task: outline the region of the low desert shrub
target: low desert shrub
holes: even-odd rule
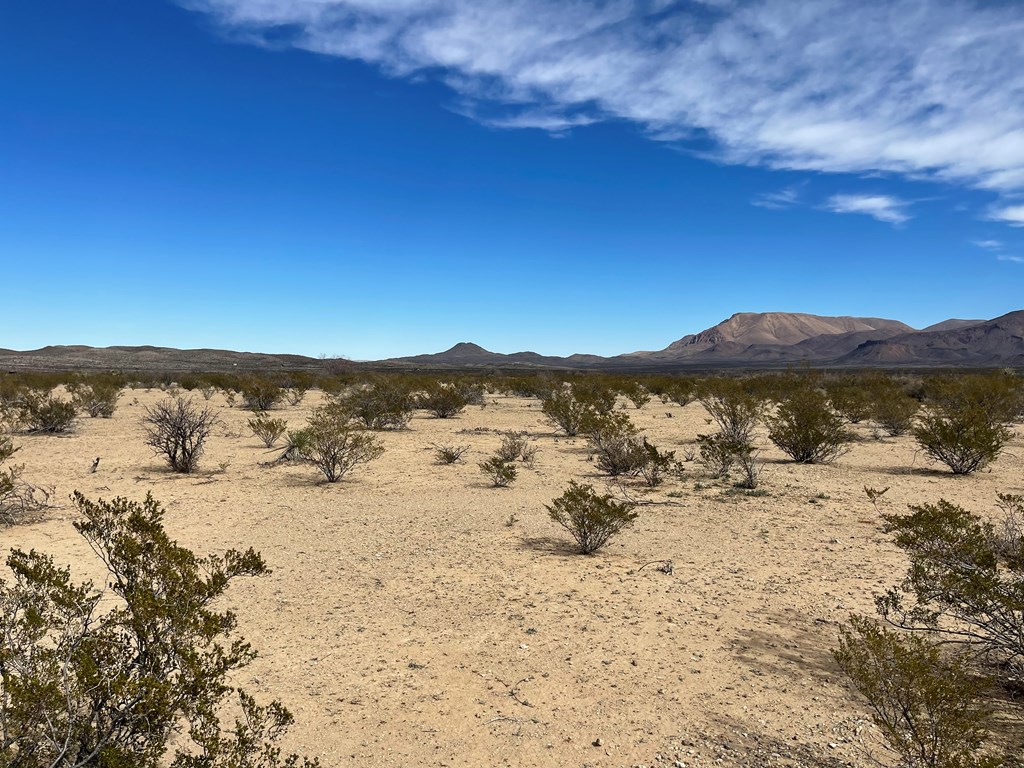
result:
[[[985,467],[998,457],[1010,435],[1009,431],[995,415],[977,403],[954,402],[932,406],[926,409],[913,430],[913,434],[919,444],[929,457],[947,465],[955,475],[969,474]]]
[[[191,473],[196,469],[206,441],[219,419],[208,406],[200,408],[189,398],[180,396],[165,399],[146,411],[143,422],[146,433],[146,442],[156,453],[164,458],[174,472]]]
[[[577,398],[572,388],[561,386],[550,391],[542,400],[542,410],[549,423],[560,429],[568,436],[576,436],[584,427],[588,419],[592,419],[596,412],[592,405]]]
[[[879,385],[873,389],[870,419],[890,436],[895,437],[901,436],[909,432],[913,427],[914,419],[920,408],[920,402],[904,393],[901,388],[894,386]]]
[[[26,390],[18,402],[15,420],[25,431],[56,434],[65,433],[73,429],[77,418],[77,410],[75,404],[48,391],[34,390]]]
[[[768,418],[769,439],[797,463],[829,463],[845,453],[854,436],[845,428],[843,419],[833,411],[826,396],[818,390],[808,387],[795,390],[779,405],[775,416]]]
[[[7,436],[0,436],[0,525],[11,525],[23,520],[29,514],[45,507],[49,500],[50,493],[45,489],[29,484],[22,479],[24,466],[8,463],[18,449]]]
[[[444,419],[456,416],[469,404],[469,400],[464,391],[452,384],[441,382],[429,382],[423,392],[419,394],[416,400],[418,407],[431,412],[436,418]]]
[[[697,440],[699,447],[699,461],[711,477],[720,478],[726,477],[740,456],[751,451],[753,447],[747,442],[737,443],[722,432],[709,435],[698,435]]]
[[[636,474],[648,458],[637,430],[625,413],[615,412],[594,418],[588,426],[587,437],[596,456],[596,463],[599,469],[612,476]]]
[[[77,409],[86,413],[91,417],[97,417],[108,418],[112,417],[123,389],[121,379],[95,377],[91,380],[74,382],[68,385],[68,389],[72,396],[72,401]]]
[[[435,459],[438,464],[449,465],[461,461],[463,456],[469,451],[469,446],[462,446],[451,444],[433,444]]]
[[[630,401],[637,410],[641,409],[645,405],[651,401],[651,394],[643,385],[636,381],[628,381],[619,387],[619,391]]]
[[[378,430],[393,430],[405,428],[411,420],[414,408],[414,399],[407,385],[399,380],[383,378],[354,390],[336,400],[339,406],[350,413],[352,417],[369,429]]]
[[[82,518],[72,523],[107,570],[102,591],[89,582],[73,583],[70,567],[59,567],[49,555],[13,549],[6,561],[12,579],[0,579],[0,765],[16,768],[70,768],[74,766],[168,768],[298,768],[299,757],[283,756],[275,743],[292,721],[292,715],[276,700],[263,707],[237,686],[239,674],[257,655],[249,645],[233,635],[238,621],[233,613],[214,608],[236,578],[261,576],[269,572],[260,555],[251,549],[201,557],[175,543],[164,532],[162,507],[149,496],[141,504],[122,498],[93,502],[76,493],[73,498]],[[229,707],[240,714],[232,726],[223,720]],[[312,768],[318,763],[305,760],[300,765]]]
[[[513,483],[518,477],[518,471],[515,465],[509,462],[504,461],[500,456],[493,456],[483,462],[480,462],[478,466],[483,474],[488,477],[494,487],[507,487]]]
[[[284,397],[284,390],[278,383],[264,378],[254,377],[243,380],[240,385],[243,402],[246,409],[257,412],[265,412],[277,405]]]
[[[526,455],[531,453],[531,447],[528,440],[525,435],[511,430],[502,433],[502,441],[495,455],[505,462],[514,462],[522,458],[526,461]]]
[[[874,722],[888,747],[900,758],[902,765],[915,768],[995,768],[1003,763],[997,756],[984,754],[982,750],[993,720],[993,710],[982,702],[985,684],[980,680],[967,655],[942,653],[940,645],[923,637],[889,630],[863,617],[853,616],[850,627],[841,629],[839,648],[832,653],[836,662],[869,704]]]
[[[370,462],[383,454],[384,447],[375,436],[351,423],[344,411],[329,406],[316,409],[308,418],[308,424],[297,438],[303,458],[318,468],[329,483],[337,482],[355,466]]]
[[[1001,529],[958,506],[941,499],[937,504],[912,506],[910,515],[883,514],[885,532],[894,534],[894,542],[911,560],[905,580],[876,600],[879,612],[886,621],[902,629],[936,633],[948,640],[959,641],[1000,661],[1004,669],[1017,676],[1024,675],[1024,550],[1019,539],[999,535]],[[1007,517],[1020,510],[1013,497],[1000,497]]]
[[[757,489],[760,485],[761,477],[763,473],[764,465],[759,459],[760,452],[751,448],[736,454],[736,462],[738,463],[741,473],[741,478],[737,484],[739,488],[750,490]]]
[[[606,545],[610,539],[635,521],[638,516],[633,503],[616,501],[610,494],[600,495],[588,484],[579,484],[571,480],[568,487],[562,495],[554,499],[550,505],[545,505],[551,520],[561,526],[573,537],[581,554],[591,554]]]
[[[718,427],[726,443],[734,445],[749,445],[753,430],[763,417],[766,409],[766,402],[762,396],[746,389],[741,381],[732,379],[715,379],[702,383],[698,398]]]
[[[248,421],[248,426],[255,436],[263,442],[266,448],[270,448],[284,435],[287,430],[287,421],[284,419],[274,419],[263,413],[261,413]]]
[[[873,411],[873,401],[872,392],[862,377],[849,377],[828,382],[825,387],[829,399],[835,411],[853,425],[870,418]]]
[[[679,466],[675,459],[675,451],[661,451],[644,437],[641,446],[643,459],[639,465],[639,473],[649,487],[656,487],[662,484],[665,474],[674,469],[679,472]]]

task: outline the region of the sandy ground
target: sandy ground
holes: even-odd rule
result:
[[[244,426],[250,415],[215,396],[211,403],[222,418],[196,476],[175,476],[144,446],[141,416],[163,393],[128,390],[113,419],[83,419],[73,436],[19,436],[26,480],[55,486],[58,506],[37,523],[0,530],[0,545],[42,549],[96,578],[98,565],[70,524],[75,514],[67,496],[76,488],[92,498],[152,494],[166,506],[170,535],[200,552],[255,546],[273,569],[272,576],[233,584],[226,601],[239,613],[240,631],[261,653],[238,681],[262,698],[280,697],[297,717],[285,746],[321,759],[325,766],[547,766],[866,765],[877,736],[855,694],[848,690],[830,656],[839,624],[852,612],[873,612],[872,594],[896,581],[906,564],[878,528],[878,516],[862,488],[891,486],[880,505],[886,512],[944,498],[980,512],[993,510],[996,492],[1023,493],[1021,431],[991,471],[959,479],[928,464],[911,438],[862,441],[832,467],[787,464],[761,431],[767,496],[747,496],[705,478],[696,462],[653,492],[632,483],[628,491],[645,501],[638,522],[594,557],[573,555],[566,535],[548,519],[544,504],[561,493],[570,478],[607,486],[589,462],[585,440],[560,437],[545,423],[537,401],[497,396],[449,421],[418,414],[406,431],[381,434],[387,453],[335,485],[321,484],[312,466],[260,467],[269,454]],[[658,447],[680,450],[709,428],[702,406],[653,403],[629,414]],[[507,489],[490,488],[476,465],[496,448],[504,429],[527,430],[539,451],[535,465]],[[463,465],[437,466],[430,445],[452,441],[472,447]],[[313,392],[302,405],[278,410],[296,428],[321,397]],[[675,564],[671,575],[650,564],[668,558]]]

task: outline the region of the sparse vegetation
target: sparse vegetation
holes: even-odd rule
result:
[[[873,719],[887,745],[907,768],[995,768],[1003,763],[997,756],[984,754],[982,750],[992,723],[992,709],[983,703],[984,685],[966,654],[943,654],[939,645],[923,637],[891,631],[863,617],[853,616],[850,628],[842,628],[838,649],[834,653],[835,660],[871,706]]]
[[[242,381],[240,389],[245,409],[257,412],[265,412],[270,410],[284,399],[285,392],[279,383],[264,378],[252,377]]]
[[[955,475],[969,474],[984,468],[998,457],[1009,437],[1009,430],[984,405],[974,402],[947,402],[936,404],[926,410],[913,430],[914,437],[929,457],[947,465]]]
[[[453,417],[461,413],[469,403],[469,398],[463,390],[452,384],[441,382],[429,382],[426,386],[424,391],[417,398],[418,407],[430,411],[437,418],[444,419]]]
[[[368,429],[379,430],[404,429],[412,418],[414,406],[414,400],[411,392],[405,382],[383,378],[356,389],[345,396],[340,396],[336,401],[339,407],[346,411]]]
[[[779,406],[776,415],[768,418],[769,439],[796,462],[805,463],[830,463],[846,452],[854,436],[845,428],[843,419],[833,411],[826,396],[815,388],[803,387],[794,390]]]
[[[287,421],[284,419],[276,419],[269,417],[266,413],[261,413],[247,422],[249,428],[255,436],[263,442],[266,448],[270,448],[284,435],[287,430]]]
[[[604,547],[613,537],[635,521],[638,516],[633,503],[616,501],[610,494],[601,495],[595,492],[592,486],[571,481],[563,494],[552,501],[551,505],[546,505],[550,519],[565,529],[575,540],[580,553],[589,555]]]
[[[433,444],[435,458],[438,464],[449,465],[461,461],[463,456],[469,451],[469,446],[462,446],[450,444]]]
[[[97,417],[108,418],[112,417],[123,389],[121,380],[111,377],[93,377],[92,379],[75,381],[68,385],[68,390],[72,397],[72,402],[77,410],[85,412],[91,417]]]
[[[196,469],[207,439],[218,420],[215,414],[207,407],[200,408],[189,398],[179,396],[162,400],[151,408],[147,408],[143,421],[146,432],[146,442],[157,455],[163,456],[172,470],[181,473],[191,473]]]
[[[73,524],[107,568],[107,598],[89,582],[74,584],[69,567],[59,567],[49,555],[13,549],[6,561],[14,579],[0,581],[0,764],[14,768],[70,768],[74,766],[204,768],[293,768],[299,764],[298,756],[283,757],[274,743],[293,720],[291,714],[277,701],[261,707],[251,695],[234,687],[235,672],[251,663],[256,653],[239,638],[223,644],[236,630],[235,614],[212,607],[237,577],[258,577],[269,572],[262,558],[251,549],[200,558],[171,540],[164,531],[162,507],[149,496],[141,504],[122,498],[93,502],[76,493],[73,500],[83,518]],[[230,728],[222,720],[227,704],[237,690],[240,719]]]
[[[518,470],[514,464],[503,460],[500,456],[493,456],[478,465],[481,471],[491,482],[494,487],[507,487],[513,483],[518,477]]]
[[[318,468],[324,475],[329,484],[340,480],[357,465],[367,463],[382,455],[384,448],[377,438],[368,432],[351,424],[347,413],[337,407],[327,406],[316,410],[308,417],[308,425],[292,441],[297,443],[303,458]]]

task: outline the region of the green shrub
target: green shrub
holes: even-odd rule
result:
[[[846,452],[854,436],[845,428],[843,420],[831,408],[827,397],[817,389],[803,388],[791,392],[788,398],[779,405],[775,416],[768,418],[769,439],[796,462],[805,463],[829,463]]]
[[[895,437],[901,436],[909,432],[913,426],[915,417],[920,408],[920,402],[904,393],[900,388],[893,386],[876,386],[872,391],[873,398],[870,419],[890,436]]]
[[[856,424],[869,418],[873,412],[873,399],[871,390],[861,377],[850,377],[829,382],[826,386],[826,391],[834,409],[850,423]]]
[[[505,461],[499,456],[493,456],[478,465],[482,473],[486,475],[490,480],[494,487],[507,487],[518,478],[518,471],[514,464]]]
[[[274,742],[293,720],[278,701],[263,707],[237,686],[238,673],[256,657],[250,645],[233,636],[237,621],[234,613],[213,608],[235,578],[267,574],[264,560],[251,549],[201,557],[171,541],[162,526],[163,511],[150,495],[141,504],[122,498],[93,502],[76,493],[73,498],[83,518],[73,524],[109,572],[101,592],[90,582],[74,584],[69,567],[59,567],[49,555],[14,549],[6,561],[14,579],[0,582],[0,765],[22,768],[89,766],[108,768],[247,768],[285,768],[298,765],[297,756],[282,757]],[[236,690],[242,718],[229,728],[222,720],[225,707]]]
[[[639,465],[639,472],[649,487],[658,487],[663,481],[664,475],[674,467],[678,468],[674,451],[661,451],[643,437],[641,448],[643,458]]]
[[[651,401],[651,394],[641,383],[634,381],[629,381],[622,385],[619,390],[634,406],[638,410]]]
[[[384,448],[375,436],[351,424],[346,413],[334,407],[323,407],[315,410],[308,418],[308,425],[297,439],[304,459],[320,469],[329,483],[337,482],[355,466],[374,460],[383,454]]]
[[[278,383],[262,378],[248,378],[241,382],[241,393],[245,409],[260,412],[264,412],[270,410],[284,398],[284,390]]]
[[[546,395],[542,400],[542,411],[552,425],[560,429],[568,436],[576,436],[584,427],[588,419],[592,419],[596,412],[593,406],[577,398],[571,388],[565,387],[558,387]]]
[[[910,558],[910,566],[905,580],[877,600],[878,611],[887,621],[903,629],[936,631],[949,639],[962,641],[1001,660],[1007,670],[1024,676],[1024,549],[1019,538],[1009,546],[1002,543],[996,527],[958,506],[941,499],[936,505],[911,506],[911,515],[882,514],[886,532],[894,534],[894,541]],[[1005,512],[1020,512],[1013,504],[1014,497],[999,497]]]
[[[502,433],[502,442],[495,455],[503,461],[507,463],[514,462],[522,458],[526,461],[531,454],[532,449],[525,435],[510,430]]]
[[[38,390],[27,390],[19,400],[16,420],[26,431],[57,434],[65,433],[73,429],[77,416],[77,410],[74,403],[65,400],[51,393]]]
[[[402,429],[407,426],[412,417],[414,406],[413,396],[406,384],[395,379],[380,379],[337,399],[337,403],[367,428],[375,430],[387,430]]]
[[[436,460],[438,464],[449,465],[461,461],[463,456],[469,451],[469,446],[461,446],[449,444],[433,445]]]
[[[596,465],[604,472],[612,476],[636,474],[647,459],[647,454],[638,435],[638,431],[625,413],[617,412],[601,416],[597,416],[588,424],[587,437],[596,456]]]
[[[723,478],[727,476],[739,457],[752,451],[752,446],[747,442],[738,443],[723,433],[716,433],[711,435],[698,435],[697,439],[700,455],[700,462],[711,476],[717,478]]]
[[[271,448],[277,441],[287,430],[287,421],[284,419],[275,419],[271,418],[262,412],[254,418],[248,421],[248,425],[253,434],[262,441],[267,448]]]
[[[118,400],[123,390],[123,386],[120,379],[95,377],[91,380],[74,382],[68,385],[68,389],[72,396],[72,401],[77,409],[85,412],[91,417],[111,418],[115,411]]]
[[[196,469],[207,439],[219,420],[209,407],[198,408],[191,399],[179,396],[161,401],[151,408],[147,408],[143,421],[146,434],[146,444],[166,460],[172,470],[181,473],[191,473]]]
[[[763,397],[747,390],[740,381],[732,379],[716,379],[702,383],[698,398],[718,427],[726,442],[735,445],[750,445],[752,431],[763,417],[766,409],[766,404]]]
[[[635,521],[638,516],[633,503],[616,501],[610,494],[602,495],[595,492],[592,486],[571,481],[568,488],[561,496],[553,500],[551,505],[545,505],[551,520],[564,528],[574,538],[581,554],[591,554],[606,545],[610,539]]]
[[[870,705],[873,719],[887,745],[906,766],[926,768],[995,768],[1003,762],[996,757],[981,752],[992,722],[992,710],[980,701],[985,686],[978,679],[966,654],[943,654],[939,645],[920,636],[894,632],[864,618],[853,616],[850,629],[842,628],[838,649],[833,654],[837,663]]]
[[[418,407],[432,412],[436,418],[443,419],[450,418],[459,414],[469,403],[469,398],[464,391],[449,383],[430,382],[426,387],[424,392],[417,397],[417,403]]]
[[[946,464],[955,475],[968,474],[984,468],[998,457],[1010,435],[1009,431],[994,414],[978,404],[960,402],[933,406],[925,410],[913,432],[918,443],[930,458]]]

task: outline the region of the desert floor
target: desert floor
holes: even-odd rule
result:
[[[928,463],[911,438],[872,440],[867,427],[856,427],[863,440],[831,467],[788,464],[760,431],[766,496],[749,496],[705,477],[696,461],[685,464],[685,474],[652,491],[631,480],[626,490],[643,502],[639,520],[596,556],[578,556],[544,509],[572,478],[608,488],[589,460],[586,440],[558,437],[534,400],[490,395],[455,419],[439,420],[418,412],[408,430],[381,434],[387,453],[334,485],[322,484],[312,466],[260,467],[271,456],[244,426],[251,413],[228,407],[219,393],[210,402],[222,419],[195,476],[173,475],[144,444],[142,415],[164,393],[126,390],[113,419],[83,419],[71,436],[18,436],[27,481],[56,487],[56,507],[32,523],[0,530],[0,544],[47,551],[85,577],[102,578],[97,562],[73,528],[72,490],[92,498],[122,495],[141,500],[149,490],[166,508],[170,535],[199,552],[255,546],[273,569],[272,576],[235,582],[225,599],[261,656],[237,681],[262,699],[281,698],[297,718],[284,746],[321,759],[324,766],[544,766],[869,765],[868,749],[884,760],[863,702],[846,687],[829,653],[850,612],[873,613],[872,595],[899,580],[906,563],[878,527],[878,514],[862,489],[890,487],[879,505],[886,512],[944,498],[979,512],[992,512],[997,492],[1023,493],[1021,430],[990,471],[959,479]],[[656,400],[629,414],[657,446],[682,452],[699,433],[712,431],[701,405],[663,405]],[[527,431],[540,453],[509,489],[490,488],[478,467],[509,429]],[[441,467],[434,462],[432,442],[470,445],[466,463]],[[277,409],[295,429],[321,398],[312,392],[300,406]],[[670,558],[674,573],[657,569]]]

